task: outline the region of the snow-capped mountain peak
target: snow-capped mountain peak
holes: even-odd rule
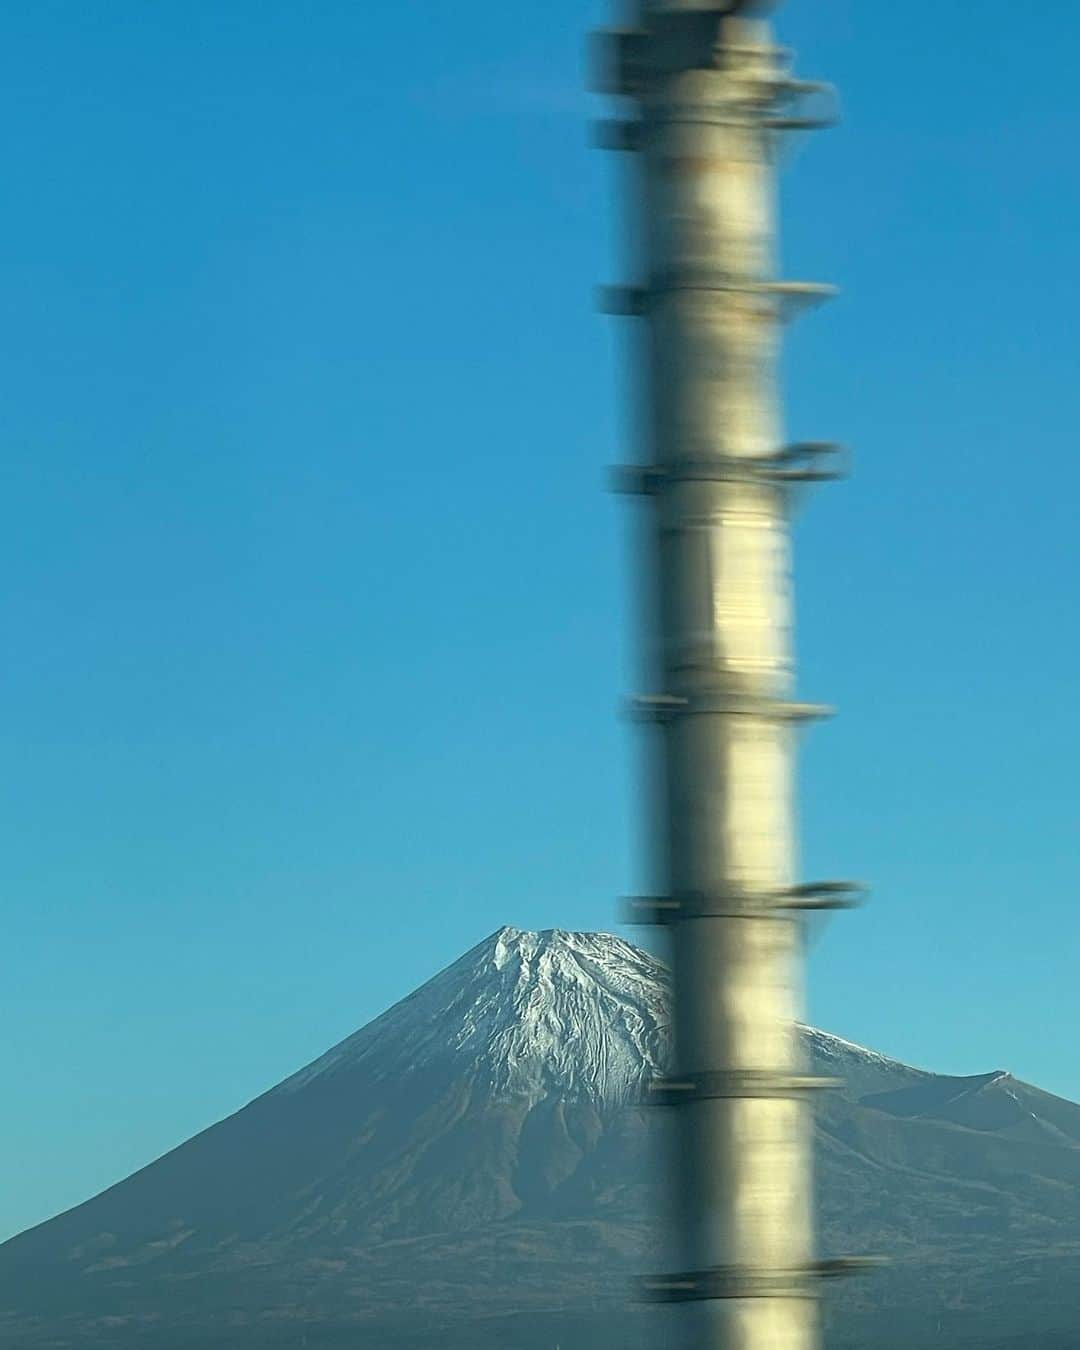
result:
[[[166,1350],[178,1344],[227,1345],[246,1350],[294,1343],[307,1318],[330,1345],[498,1347],[515,1342],[553,1307],[565,1310],[561,1333],[544,1323],[529,1345],[573,1344],[579,1350],[605,1339],[636,1345],[646,1328],[621,1321],[631,1276],[655,1265],[666,1112],[618,1109],[663,1062],[669,980],[663,964],[614,935],[502,929],[299,1074],[86,1203],[6,1244],[0,1253],[1,1341],[36,1350],[63,1344],[86,1350]],[[807,1068],[848,1082],[844,1093],[825,1095],[814,1115],[823,1253],[892,1250],[897,1256],[880,1321],[844,1336],[844,1344],[942,1345],[941,1321],[963,1298],[963,1316],[982,1308],[986,1335],[953,1339],[993,1345],[1002,1313],[1011,1315],[1010,1340],[1066,1291],[1057,1327],[1078,1322],[1068,1277],[1080,1234],[1080,1107],[997,1073],[958,1078],[924,1073],[813,1028],[802,1028]],[[1017,1252],[1045,1252],[1049,1240],[1057,1254],[1033,1287],[1026,1256],[1017,1283]],[[922,1339],[898,1318],[928,1298],[933,1311]],[[1001,1288],[1011,1301],[985,1307],[988,1290]]]
[[[616,935],[600,932],[530,931],[504,926],[389,1010],[274,1090],[291,1093],[326,1075],[361,1067],[379,1079],[437,1066],[483,1083],[496,1098],[525,1096],[534,1099],[551,1092],[613,1105],[629,1099],[664,1065],[669,1021],[670,976],[664,963]],[[803,1030],[809,1061],[826,1073],[866,1080],[876,1088],[896,1072],[907,1080],[919,1073],[854,1044],[810,1027]]]

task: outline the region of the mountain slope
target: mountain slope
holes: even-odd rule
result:
[[[600,1324],[628,1345],[647,1343],[655,1314],[626,1305],[630,1278],[657,1265],[657,1143],[663,1114],[636,1106],[642,1083],[663,1063],[667,1030],[668,977],[659,962],[615,936],[502,929],[360,1031],[247,1107],[101,1195],[0,1247],[0,1337],[5,1345],[104,1350],[229,1346],[318,1345],[501,1346],[512,1321],[515,1344],[586,1346]],[[1048,1334],[1080,1314],[1080,1301],[1060,1279],[1080,1247],[1080,1109],[998,1073],[954,1080],[912,1068],[808,1027],[802,1033],[809,1066],[848,1083],[819,1113],[818,1164],[823,1245],[830,1254],[876,1250],[894,1258],[889,1272],[852,1285],[830,1302],[836,1345],[872,1334],[879,1345],[936,1343],[939,1323],[957,1339],[1032,1329],[1032,1299]]]

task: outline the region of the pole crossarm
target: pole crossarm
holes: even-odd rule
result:
[[[719,454],[661,464],[616,466],[609,474],[613,491],[627,495],[651,495],[670,485],[687,482],[760,482],[778,485],[836,481],[848,475],[845,447],[829,442],[803,442],[790,445],[769,455],[745,456],[737,457]]]
[[[667,6],[653,3],[635,27],[605,29],[593,34],[590,56],[590,87],[597,93],[641,101],[658,98],[662,107],[664,80],[689,68],[719,68],[748,57],[755,61],[761,56],[761,47],[715,40],[739,5]],[[838,100],[834,87],[824,82],[793,79],[784,67],[788,54],[775,46],[770,51],[771,65],[755,69],[752,91],[740,90],[711,111],[713,120],[736,124],[756,123],[763,131],[824,129],[836,125]],[[824,106],[818,111],[799,112],[802,100],[822,99]],[[672,104],[677,114],[686,109],[687,99]]]
[[[854,1275],[878,1268],[886,1262],[880,1257],[846,1257],[813,1262],[800,1267],[765,1270],[733,1266],[717,1267],[708,1270],[652,1277],[642,1280],[639,1286],[642,1299],[652,1302],[683,1302],[700,1300],[781,1297],[805,1298],[818,1296],[821,1291],[820,1280]]]
[[[660,1105],[678,1106],[725,1098],[797,1098],[807,1093],[843,1088],[843,1079],[800,1073],[785,1073],[769,1070],[739,1069],[704,1071],[675,1078],[655,1078],[647,1084],[648,1099]]]
[[[740,282],[721,274],[689,269],[677,269],[658,275],[647,285],[612,285],[598,288],[597,305],[601,311],[616,317],[645,317],[670,296],[692,293],[761,299],[770,302],[773,315],[781,322],[788,322],[809,307],[832,298],[837,294],[837,288],[827,283],[792,281]]]
[[[726,688],[713,691],[702,690],[686,695],[639,695],[629,701],[629,711],[634,720],[667,723],[679,718],[694,716],[735,716],[756,718],[763,721],[799,723],[830,718],[836,711],[829,705],[765,697],[751,697],[736,694]]]
[[[690,893],[681,895],[629,897],[622,902],[625,921],[632,924],[668,925],[686,920],[720,917],[780,919],[792,911],[820,911],[853,908],[863,902],[868,889],[856,881],[822,881],[763,891],[730,887],[718,894]]]

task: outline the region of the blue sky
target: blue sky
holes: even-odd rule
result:
[[[641,887],[634,733],[615,713],[636,677],[625,508],[603,493],[603,468],[625,456],[623,334],[591,310],[592,286],[622,276],[617,163],[588,149],[582,42],[607,9],[557,0],[545,6],[280,0],[8,5],[0,45],[0,169],[8,189],[0,223],[3,629],[0,890],[3,908],[0,1234],[78,1202],[246,1101],[348,1033],[498,926],[611,928],[616,895]],[[960,1074],[1001,1068],[1078,1099],[1077,753],[1078,211],[1076,68],[1080,13],[1064,5],[1030,23],[1004,0],[939,7],[932,24],[865,0],[791,0],[777,20],[805,75],[832,78],[843,91],[843,127],[792,147],[783,187],[786,275],[838,283],[843,297],[792,330],[785,371],[791,437],[842,439],[855,449],[856,476],[808,501],[797,526],[799,641],[804,696],[839,704],[840,717],[807,733],[801,765],[804,873],[869,879],[872,906],[813,931],[810,1012],[817,1024],[919,1064]]]

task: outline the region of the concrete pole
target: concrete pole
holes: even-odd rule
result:
[[[818,1084],[802,1072],[796,1024],[801,1008],[802,937],[797,909],[839,903],[850,889],[840,882],[800,887],[795,879],[792,743],[799,720],[817,711],[794,702],[788,497],[793,480],[823,477],[826,446],[783,447],[776,378],[779,327],[791,307],[827,289],[777,282],[774,237],[774,145],[783,129],[810,122],[797,116],[799,100],[814,88],[793,80],[764,20],[747,6],[654,1],[643,3],[634,29],[607,38],[604,88],[636,104],[632,120],[607,126],[608,145],[637,152],[643,245],[642,284],[613,293],[614,310],[645,320],[650,464],[625,474],[628,486],[650,494],[658,607],[655,664],[662,692],[642,705],[662,723],[667,803],[662,833],[669,894],[638,904],[639,918],[670,925],[675,989],[673,1074],[656,1091],[677,1108],[673,1183],[683,1272],[649,1281],[653,1295],[682,1303],[682,1343],[704,1350],[814,1350],[819,1341],[813,1239],[808,1091]]]

